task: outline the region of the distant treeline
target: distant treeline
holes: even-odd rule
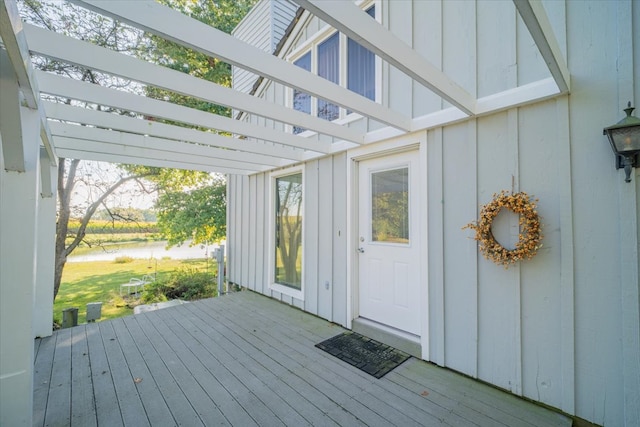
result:
[[[156,222],[152,222],[140,221],[136,222],[132,221],[119,221],[97,220],[91,220],[86,229],[86,234],[105,234],[156,233],[160,233]],[[69,220],[69,232],[76,233],[80,225],[80,220]]]

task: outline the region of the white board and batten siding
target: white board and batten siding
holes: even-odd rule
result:
[[[273,217],[270,212],[271,178],[268,173],[249,176],[230,176],[228,181],[230,196],[228,206],[228,280],[277,299],[339,324],[346,325],[347,286],[346,227],[346,153],[307,163],[304,167],[303,214],[304,233],[303,238],[304,257],[303,282],[304,299],[298,299],[273,290],[269,286],[273,281],[269,276],[272,248],[269,242],[270,221]]]
[[[640,106],[640,4],[630,1],[542,2],[571,73],[571,93],[454,124],[417,131],[411,143],[420,140],[427,199],[419,212],[426,227],[426,271],[421,280],[428,293],[427,353],[424,358],[589,421],[608,426],[635,426],[640,418],[640,374],[638,274],[639,256],[640,168],[633,169],[633,182],[625,184],[622,171],[615,170],[613,155],[601,129],[620,120],[627,100]],[[347,326],[352,278],[347,276],[357,242],[347,242],[347,229],[354,219],[347,217],[355,159],[364,150],[370,153],[395,141],[386,142],[304,163],[304,300],[293,299],[269,290],[269,219],[270,175],[266,173],[245,177],[229,176],[229,280]],[[378,2],[382,23],[475,97],[483,97],[549,78],[549,73],[527,29],[511,2],[387,1]],[[543,224],[544,242],[535,259],[504,268],[482,258],[470,230],[460,229],[478,217],[479,209],[501,190],[525,191],[536,197]],[[415,119],[450,106],[446,102],[393,68],[381,64],[381,102]],[[517,218],[506,213],[498,218],[493,226],[500,239],[514,244],[518,237]],[[325,25],[315,18],[307,20],[308,27],[292,35],[297,37],[291,48],[301,46]],[[271,85],[262,95],[282,103],[287,93],[280,85]],[[380,125],[363,119],[348,125],[370,132]]]

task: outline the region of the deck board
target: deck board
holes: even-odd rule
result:
[[[69,329],[63,329],[58,334],[56,342],[56,347],[53,356],[50,390],[47,401],[45,419],[45,425],[70,425],[71,391],[71,351],[71,335],[72,331]]]
[[[85,327],[77,327],[71,329],[71,355],[72,359],[71,388],[73,392],[71,395],[71,425],[91,427],[97,425],[95,406],[91,373],[91,367]]]
[[[344,331],[341,327],[250,291],[243,291],[220,298],[204,300],[160,310],[55,332],[53,336],[37,341],[34,373],[34,425],[100,425],[151,426],[196,425],[278,426],[333,425],[403,426],[436,425],[468,427],[475,426],[571,426],[568,418],[468,378],[412,358],[381,379],[376,379],[316,348],[315,344]]]
[[[180,387],[178,383],[171,374],[160,354],[158,353],[145,333],[142,326],[138,321],[146,319],[138,316],[130,316],[122,319],[132,339],[135,341],[137,349],[144,361],[149,372],[149,377],[146,377],[145,371],[139,371],[135,374],[145,375],[143,381],[156,387],[173,418],[164,419],[166,425],[173,422],[179,425],[202,425],[201,420],[189,402],[185,394]],[[167,357],[167,363],[171,358]],[[154,397],[151,394],[149,398]]]

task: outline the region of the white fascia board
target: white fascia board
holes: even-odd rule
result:
[[[512,0],[515,6],[529,31],[548,67],[559,89],[562,93],[566,93],[570,91],[570,75],[567,64],[545,10],[542,4],[539,0]]]
[[[129,1],[79,0],[71,0],[76,4],[125,22],[166,39],[245,69],[285,85],[339,105],[347,109],[358,112],[375,120],[400,129],[409,130],[410,118],[387,108],[347,89],[237,39],[230,35],[150,0]]]
[[[293,0],[301,6],[380,57],[441,97],[468,115],[475,115],[475,98],[418,53],[391,32],[369,16],[351,1],[301,0]]]
[[[62,158],[62,151],[70,151],[108,155],[121,157],[120,163],[135,164],[140,164],[140,159],[158,160],[172,163],[173,168],[186,169],[192,169],[192,165],[199,165],[209,168],[221,168],[232,173],[252,173],[259,172],[261,168],[250,168],[237,162],[233,162],[216,159],[208,158],[188,153],[181,153],[170,151],[159,150],[154,148],[133,146],[126,144],[118,144],[90,139],[72,138],[54,135],[54,139],[56,142],[56,150]],[[130,137],[125,134],[124,139]]]
[[[49,73],[38,71],[36,75],[40,83],[41,91],[48,94],[88,102],[138,113],[151,117],[156,117],[221,131],[273,142],[291,147],[315,151],[322,153],[328,153],[331,147],[329,142],[320,142],[315,139],[305,138],[271,128],[264,127],[187,107],[126,92],[72,79]]]
[[[4,0],[0,2],[0,37],[14,70],[22,95],[27,106],[32,109],[40,109],[37,80],[34,76],[34,70],[31,63],[31,59],[27,43],[23,31],[23,25],[16,4],[14,0]],[[41,138],[49,157],[49,162],[52,166],[56,166],[56,157],[52,145],[52,140],[47,126],[47,122],[40,110],[41,116],[41,130],[40,134]]]
[[[25,24],[24,29],[31,51],[48,57],[165,89],[220,105],[247,112],[280,122],[287,123],[340,139],[361,143],[363,139],[363,134],[347,127],[336,124],[235,90],[164,67],[153,64],[101,47],[31,25]],[[305,139],[294,135],[290,135],[282,139],[300,141]],[[324,152],[329,151],[328,146]]]
[[[224,161],[226,165],[238,168],[245,168],[255,170],[261,170],[284,165],[281,161],[273,165],[273,158],[264,158],[267,156],[260,156],[256,159],[256,155],[209,147],[186,142],[146,135],[135,134],[108,129],[103,129],[57,122],[51,122],[53,135],[58,136],[91,140],[108,143],[175,153],[180,153],[200,156],[207,159]],[[262,158],[271,162],[260,162]]]
[[[99,127],[105,129],[113,129],[130,133],[152,136],[165,139],[215,147],[230,156],[240,156],[233,158],[254,159],[256,163],[278,166],[286,163],[283,158],[272,153],[283,150],[278,147],[251,141],[219,135],[212,133],[146,120],[122,116],[115,114],[57,103],[42,101],[48,113],[49,118]],[[296,155],[290,160],[299,160],[301,155]],[[287,150],[285,151],[301,154],[302,151]],[[55,122],[50,122],[50,127],[56,126]]]
[[[558,88],[553,78],[549,78],[534,82],[515,88],[477,99],[477,117],[485,116],[510,109],[557,97],[564,95]],[[426,130],[461,122],[470,119],[455,108],[450,108],[439,111],[416,118],[413,122],[414,129],[419,130]],[[377,142],[388,137],[383,133],[376,131],[368,134],[364,140],[368,143]]]

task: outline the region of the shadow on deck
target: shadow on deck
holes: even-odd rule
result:
[[[36,341],[34,400],[34,425],[193,426],[231,425],[346,426],[436,426],[571,426],[568,418],[452,372],[412,358],[381,379],[376,379],[314,347],[316,343],[343,332],[343,328],[250,291],[244,291],[221,298],[205,300],[152,312],[61,330],[50,337]]]

